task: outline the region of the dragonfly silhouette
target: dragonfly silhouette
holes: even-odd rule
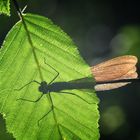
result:
[[[32,83],[35,83],[39,85],[38,90],[38,91],[42,93],[41,94],[36,100],[32,100],[23,98],[19,98],[16,100],[21,100],[35,103],[39,101],[43,96],[48,94],[52,92],[65,94],[69,94],[75,96],[79,98],[85,102],[89,104],[94,104],[94,102],[90,102],[86,100],[79,95],[74,93],[61,91],[67,89],[67,90],[74,89],[93,89],[94,85],[93,81],[93,77],[92,80],[89,82],[84,82],[90,79],[88,78],[79,79],[68,82],[54,82],[57,78],[59,76],[59,72],[50,65],[48,64],[44,61],[44,63],[54,70],[56,73],[55,77],[48,83],[46,81],[38,82],[37,80],[33,80],[29,82],[23,86],[18,89],[14,89],[18,91],[19,91],[23,89],[27,86]],[[39,126],[39,122],[53,110],[54,106],[51,106],[51,108],[44,116],[39,119],[38,124]]]
[[[54,70],[56,72],[56,76],[48,83],[45,81],[39,82],[35,80],[33,80],[21,87],[21,88],[15,90],[21,90],[27,86],[28,85],[34,82],[35,84],[36,82],[39,86],[38,89],[41,93],[40,97],[35,100],[31,100],[22,98],[16,99],[18,100],[22,100],[30,102],[38,102],[46,93],[46,95],[52,92],[60,93],[69,94],[76,96],[85,102],[89,104],[94,104],[93,102],[89,102],[83,98],[79,95],[74,93],[66,92],[65,92],[61,90],[68,89],[92,89],[97,86],[101,88],[97,88],[106,90],[113,89],[123,86],[132,82],[140,82],[140,80],[137,76],[135,65],[137,61],[134,59],[137,59],[133,56],[123,56],[105,62],[100,64],[96,66],[91,67],[92,72],[95,77],[96,82],[94,84],[93,79],[87,78],[79,79],[68,82],[54,82],[57,78],[59,76],[59,72],[50,65],[45,62],[45,60],[44,59],[44,63]],[[107,72],[105,71],[109,69],[109,67],[105,67],[105,68],[103,66],[105,65],[112,67],[115,69],[114,67],[122,67],[122,65],[127,64],[128,64],[127,60],[123,60],[123,59],[127,57],[132,61],[133,59],[134,63],[130,62],[131,66],[127,71],[133,71],[129,74],[128,72],[128,76],[125,74],[124,78],[122,75],[120,78],[112,79],[112,77],[108,80],[97,80],[98,78],[102,79],[100,78],[107,76],[108,72],[105,76],[104,72]],[[53,105],[51,108],[39,121],[43,119],[46,116],[53,110]],[[126,75],[129,79],[125,79]],[[135,67],[132,70],[131,69],[131,67]],[[122,63],[122,60],[124,61],[126,61]],[[121,60],[121,61],[118,61],[118,59]],[[102,66],[101,65],[102,64],[104,65]],[[104,68],[104,70],[103,72],[103,68]],[[116,63],[117,60],[117,65]],[[111,64],[109,63],[112,62]],[[117,75],[118,77],[118,74]]]

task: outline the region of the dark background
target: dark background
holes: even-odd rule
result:
[[[82,56],[89,65],[93,65],[95,64],[114,57],[126,54],[130,54],[135,55],[140,59],[140,4],[137,0],[129,1],[120,1],[98,0],[35,0],[31,1],[27,0],[19,0],[20,6],[22,9],[27,4],[27,8],[25,12],[29,12],[39,14],[47,17],[53,20],[54,23],[59,26],[67,33],[68,33],[73,40],[77,45]],[[97,95],[100,99],[99,109],[101,117],[100,118],[100,130],[101,140],[140,140],[140,83],[133,83],[129,85],[115,90],[103,92],[98,92]],[[15,23],[19,20],[15,10],[11,2],[11,18],[3,15],[0,16],[0,45],[1,45],[7,33]],[[8,140],[12,139],[10,135],[6,133],[4,122],[0,119],[0,138],[3,138],[4,140]],[[140,71],[140,62],[138,65],[138,74]]]

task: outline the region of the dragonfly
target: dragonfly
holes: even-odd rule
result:
[[[51,65],[47,64],[45,60],[44,59],[44,63],[50,67],[50,68],[56,72],[56,74],[52,80],[48,83],[45,81],[38,82],[37,80],[33,80],[29,82],[23,86],[15,90],[19,91],[23,89],[27,86],[32,83],[35,83],[39,85],[38,87],[38,91],[41,93],[39,97],[35,100],[26,99],[22,98],[16,99],[19,100],[20,100],[37,103],[44,95],[49,95],[50,97],[51,103],[52,101],[50,94],[52,92],[54,92],[58,94],[61,93],[66,94],[70,94],[79,98],[85,102],[89,104],[95,104],[92,102],[90,102],[83,98],[79,95],[74,93],[61,91],[65,89],[91,89],[95,88],[96,91],[102,91],[115,89],[120,87],[124,86],[133,82],[140,82],[140,80],[136,71],[136,67],[137,59],[135,56],[129,55],[127,56],[122,56],[106,61],[91,67],[92,68],[90,68],[95,80],[95,83],[93,83],[93,80],[91,80],[87,82],[81,82],[83,81],[87,81],[86,78],[74,80],[69,82],[54,82],[58,77],[59,76],[59,72],[54,68]],[[39,119],[38,124],[39,126],[39,122],[51,112],[54,108],[53,104],[52,103],[51,109],[43,116]]]

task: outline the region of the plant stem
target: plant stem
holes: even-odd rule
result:
[[[31,39],[31,37],[26,24],[23,16],[18,4],[16,0],[13,0],[13,2],[19,16],[23,23],[23,25],[26,31],[28,38],[28,40],[32,49],[33,54],[36,64],[37,64],[37,68],[38,68],[41,81],[43,81],[43,77],[40,66],[37,56],[35,50],[35,48]]]
[[[43,81],[43,77],[40,67],[39,62],[37,58],[36,52],[35,51],[35,47],[33,45],[33,41],[32,43],[31,37],[26,24],[24,18],[20,9],[19,10],[19,6],[16,0],[13,0],[14,4],[19,16],[23,23],[25,29],[27,33],[28,39],[32,49],[34,57],[35,60],[39,71],[41,81]],[[57,120],[56,115],[54,111],[54,106],[52,98],[50,94],[50,92],[48,97],[50,98],[48,98],[51,104],[53,113],[53,116],[57,126],[59,134],[61,137],[62,139],[62,135],[60,130],[58,121]]]

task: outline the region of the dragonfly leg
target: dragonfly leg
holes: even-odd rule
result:
[[[51,106],[51,109],[38,120],[38,127],[40,125],[40,121],[46,117],[53,109],[55,107]]]
[[[36,103],[37,102],[42,98],[44,94],[41,94],[41,95],[38,99],[34,100],[30,100],[22,98],[17,99],[17,100],[21,100],[25,101],[32,102]]]
[[[23,86],[17,89],[13,89],[19,91],[21,90],[30,84],[34,82],[38,84],[41,84],[37,81],[35,80],[33,80],[29,82]]]
[[[93,102],[89,102],[80,96],[76,94],[68,92],[58,92],[64,94],[69,94],[75,96],[79,98],[85,102],[89,104],[96,104]]]
[[[44,59],[44,63],[54,70],[57,74],[56,75],[48,84],[48,85],[52,84],[53,80],[54,82],[55,80],[59,75],[59,72],[50,65],[46,63],[45,58]]]

